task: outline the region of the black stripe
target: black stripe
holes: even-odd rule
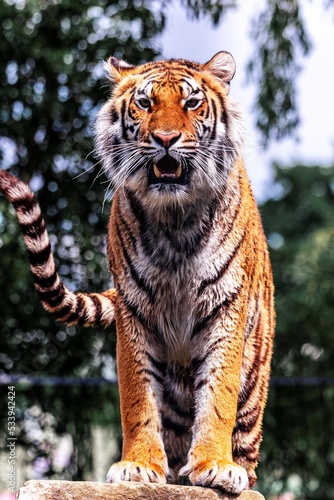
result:
[[[223,419],[223,418],[218,409],[216,405],[214,405],[213,408],[216,414],[216,415],[221,422]]]
[[[54,307],[60,305],[64,298],[65,294],[64,286],[61,282],[59,284],[56,289],[55,289],[48,291],[41,291],[37,290],[37,293],[39,298],[42,302],[46,302],[49,306]]]
[[[210,138],[212,141],[215,140],[216,136],[217,117],[217,108],[215,103],[213,99],[210,100],[213,112],[213,127],[212,129]]]
[[[258,322],[261,316],[260,317],[259,310],[259,293],[255,293],[255,299],[254,310],[252,316],[248,316],[245,329],[245,337],[244,335],[245,341],[246,341],[253,330],[257,325]]]
[[[189,82],[187,79],[180,77],[181,78],[177,78],[178,83],[179,82],[183,82],[191,88],[193,94],[194,90],[194,88]]]
[[[160,226],[160,230],[178,253],[182,255],[182,258],[189,258],[199,252],[207,243],[210,237],[214,223],[214,217],[218,203],[218,199],[214,198],[209,205],[208,210],[203,219],[199,222],[197,218],[192,213],[182,226],[182,230],[187,229],[193,229],[192,233],[189,235],[188,239],[183,239],[182,234],[181,235],[181,239],[177,239],[174,230],[179,228],[172,225],[171,229],[163,225]],[[178,218],[176,213],[174,219],[177,224]]]
[[[126,127],[125,119],[126,107],[126,102],[127,102],[126,98],[124,98],[122,104],[121,109],[122,127],[122,133],[123,139],[127,140]]]
[[[78,325],[83,326],[88,322],[88,314],[86,309],[86,305],[85,301],[83,297],[77,294],[76,295],[78,300],[77,305],[75,311],[76,314],[78,319],[77,322]]]
[[[13,207],[14,207],[15,211],[21,211],[28,212],[32,211],[37,205],[39,207],[38,203],[36,199],[33,194],[34,193],[30,193],[23,197],[16,198],[12,203]]]
[[[238,419],[237,419],[233,432],[234,434],[238,432],[243,432],[250,433],[250,432],[255,426],[258,421],[260,414],[260,408],[258,407],[257,406],[251,415],[244,415]]]
[[[189,430],[188,426],[183,425],[173,422],[170,418],[166,417],[162,417],[162,425],[164,430],[166,430],[173,431],[176,436],[180,436],[188,432]]]
[[[52,288],[54,285],[56,281],[58,276],[56,270],[51,276],[47,277],[41,277],[37,275],[33,270],[32,273],[34,280],[35,284],[42,288]]]
[[[102,313],[102,305],[100,300],[97,296],[92,294],[93,295],[89,295],[89,298],[93,301],[95,308],[94,319],[94,323],[95,325],[99,325],[101,323]]]
[[[225,126],[227,132],[228,124],[228,116],[226,110],[224,98],[222,95],[219,95],[218,97],[220,102],[221,108],[221,121]]]
[[[163,377],[162,377],[156,373],[152,370],[146,368],[142,368],[137,372],[138,374],[145,373],[149,375],[154,377],[158,383],[162,384],[164,381]]]
[[[199,286],[198,295],[199,297],[203,292],[207,286],[215,285],[223,276],[233,261],[239,250],[241,245],[243,242],[246,236],[246,228],[241,238],[227,261],[226,261],[218,272],[215,276],[209,279],[203,280],[200,287]]]
[[[125,293],[121,287],[117,282],[116,284],[116,288],[117,292],[121,295],[125,305],[136,319],[137,319],[142,323],[146,330],[147,327],[148,329],[148,325],[145,317],[142,315],[137,306],[129,301]]]
[[[122,296],[122,299],[126,307],[132,314],[141,324],[146,332],[150,333],[159,343],[162,348],[165,344],[165,340],[164,336],[156,326],[154,328],[149,325],[146,319],[139,310],[138,306],[129,301],[124,291],[121,287],[119,283],[116,283],[116,289],[118,294]]]
[[[227,212],[227,215],[224,214],[224,219],[225,217],[229,221],[223,234],[220,241],[220,246],[224,245],[225,242],[228,237],[231,233],[234,227],[234,226],[238,221],[238,217],[240,212],[241,206],[241,192],[239,191],[237,200],[235,200],[235,195],[233,195],[234,201],[236,201],[236,206],[237,207],[233,208],[232,218],[230,218],[230,206],[222,213]],[[224,196],[228,195],[226,186],[223,193]],[[240,180],[240,175],[239,177],[239,182]]]
[[[53,311],[52,314],[57,320],[62,320],[71,310],[71,304],[67,304],[56,311]],[[67,322],[67,317],[66,320],[63,320]]]
[[[83,298],[79,295],[75,294],[77,302],[75,310],[66,318],[66,323],[72,323],[74,322],[81,325],[83,324],[81,312],[84,308],[85,306]]]
[[[180,416],[180,417],[189,419],[193,421],[193,420],[195,416],[195,411],[193,407],[190,407],[185,409],[181,409],[177,401],[173,396],[171,392],[165,387],[164,386],[163,395],[163,400],[165,404],[169,406],[174,412]]]
[[[195,70],[199,70],[200,66],[198,63],[186,60],[171,58],[173,59],[156,61],[150,63],[146,63],[143,67],[147,66],[149,68],[145,71],[151,70],[155,70],[156,68],[168,70],[171,66],[173,70],[178,71],[185,70],[185,68],[190,68]],[[157,76],[160,76],[161,73],[157,73]]]
[[[205,378],[206,379],[201,379],[200,381],[196,383],[194,389],[195,387],[195,391],[197,391],[205,385],[207,385],[209,382],[209,380]]]
[[[113,108],[112,106],[111,111],[111,122],[114,123],[119,119],[119,115],[114,106]]]
[[[223,336],[219,338],[213,343],[209,345],[211,346],[209,347],[210,351],[207,354],[207,355],[213,351],[214,351],[217,346],[221,343],[226,343],[226,337]]]
[[[133,191],[130,190],[125,188],[125,193],[126,197],[129,202],[129,207],[132,213],[136,219],[144,224],[146,223],[146,215],[144,210],[140,202]]]
[[[253,439],[250,444],[241,445],[233,447],[232,454],[233,452],[233,457],[246,457],[249,455],[253,455],[252,459],[253,458],[257,457],[258,453],[259,442],[260,442],[262,435],[262,430],[260,429]]]
[[[152,256],[154,250],[154,246],[152,241],[148,234],[149,224],[148,224],[145,212],[141,204],[132,191],[128,190],[127,189],[126,193],[132,213],[138,222],[139,223],[140,233],[141,242],[143,249],[148,256]]]
[[[203,365],[207,357],[207,355],[203,356],[205,357],[197,358],[193,358],[192,362],[191,363],[191,369],[194,374],[195,375],[196,375],[198,371]]]
[[[219,304],[212,309],[212,310],[207,316],[197,323],[192,333],[192,339],[196,336],[202,331],[212,322],[216,319],[218,315],[222,308],[228,307],[236,300],[239,295],[241,287],[239,287],[236,291],[232,293],[227,297]]]
[[[258,348],[254,359],[252,365],[251,369],[246,375],[246,381],[244,385],[239,393],[237,409],[238,413],[242,410],[256,386],[259,379],[258,377],[260,362],[260,349]]]
[[[141,427],[142,423],[141,425],[141,422],[137,422],[130,430],[131,433],[135,433],[133,432],[140,427]]]
[[[198,322],[193,330],[191,337],[192,339],[196,336],[203,330],[205,329],[210,322],[215,320],[222,307],[224,303],[225,302],[223,302],[214,307],[210,313],[200,321]]]
[[[221,117],[221,121],[225,126],[225,131],[227,134],[228,128],[228,116],[225,107],[222,108]]]
[[[117,146],[122,144],[118,136],[113,135],[111,138],[110,143],[113,146]],[[113,154],[116,155],[117,151],[113,151]],[[119,154],[119,158],[121,157]]]
[[[51,251],[51,247],[49,242],[48,244],[44,249],[40,250],[38,250],[35,252],[31,250],[28,250],[28,254],[30,265],[35,266],[39,265],[41,266],[46,264],[49,259],[52,252]]]
[[[122,249],[123,253],[127,266],[127,268],[130,272],[131,277],[138,287],[145,292],[148,296],[151,302],[154,301],[154,292],[152,288],[146,281],[143,277],[139,275],[139,274],[135,268],[132,260],[124,244],[117,222],[116,223],[116,229],[117,235],[119,239],[122,243]]]
[[[40,214],[37,219],[36,219],[32,222],[28,224],[24,224],[22,223],[20,224],[23,235],[29,237],[34,238],[42,236],[45,232],[45,223],[43,218],[41,214]]]
[[[166,371],[167,365],[167,363],[158,361],[152,356],[147,352],[146,351],[146,356],[147,356],[150,362],[160,373],[164,375]]]
[[[140,89],[137,91],[137,95],[145,95],[143,96],[147,97],[145,90],[146,90],[147,84],[144,89]]]

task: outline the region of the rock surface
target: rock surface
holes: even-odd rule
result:
[[[111,484],[93,482],[51,481],[30,480],[21,487],[17,494],[17,500],[56,500],[60,499],[69,500],[81,500],[85,499],[94,500],[181,500],[264,500],[264,498],[260,493],[252,491],[244,491],[238,496],[225,494],[217,490],[206,488],[190,486],[165,485],[128,482],[123,482]]]

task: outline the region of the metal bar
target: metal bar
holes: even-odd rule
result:
[[[38,376],[31,376],[19,374],[0,374],[0,385],[8,385],[12,384],[38,386],[54,385],[57,386],[72,386],[113,384],[117,384],[117,378],[109,379],[101,377],[76,377]],[[270,384],[274,386],[329,386],[334,385],[334,377],[271,377]]]

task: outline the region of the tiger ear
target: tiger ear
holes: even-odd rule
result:
[[[220,80],[220,81],[227,90],[228,92],[230,82],[233,78],[236,70],[236,65],[233,56],[229,52],[221,51],[215,55],[204,65],[204,69],[209,71]]]
[[[130,70],[136,67],[122,60],[118,60],[117,58],[113,57],[109,57],[109,59],[104,63],[104,67],[108,77],[110,81],[117,83],[127,74],[129,70]]]

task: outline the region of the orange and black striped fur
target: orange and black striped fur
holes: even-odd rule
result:
[[[267,395],[274,327],[273,286],[267,247],[258,211],[249,184],[242,159],[243,127],[237,105],[228,95],[230,80],[234,77],[235,67],[232,55],[221,51],[204,65],[182,60],[159,61],[135,67],[111,57],[106,66],[114,86],[112,95],[99,113],[96,126],[97,148],[114,191],[108,239],[108,258],[116,289],[101,294],[74,294],[66,290],[56,273],[44,224],[37,204],[28,188],[8,174],[0,172],[0,188],[16,208],[28,249],[37,290],[44,305],[57,319],[66,323],[99,324],[108,325],[115,315],[117,334],[117,358],[123,432],[124,439],[122,461],[111,466],[106,479],[111,482],[122,480],[160,482],[175,482],[178,475],[187,475],[193,484],[216,487],[231,493],[237,493],[255,484],[263,411]]]

